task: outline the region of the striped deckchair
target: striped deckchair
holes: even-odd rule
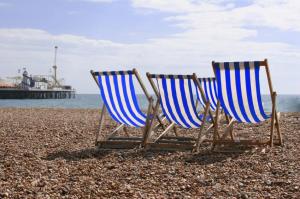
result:
[[[153,99],[148,93],[140,78],[140,77],[136,69],[125,71],[97,72],[91,71],[91,73],[98,86],[100,90],[100,95],[103,101],[103,106],[101,115],[100,120],[99,130],[96,135],[96,146],[103,148],[132,148],[140,145],[145,137],[146,132],[148,129],[148,121],[149,115],[153,107]],[[120,124],[114,131],[107,136],[102,141],[98,141],[102,128],[104,120],[106,109],[113,120]],[[143,113],[138,103],[134,85],[134,79],[137,79],[143,90],[149,102],[148,110],[147,114]],[[143,137],[130,137],[126,127],[144,128]],[[122,129],[123,129],[127,135],[127,137],[116,137],[117,133]]]
[[[147,76],[152,87],[153,87],[154,91],[158,98],[156,106],[157,107],[158,102],[162,109],[162,111],[170,123],[168,127],[155,139],[154,143],[159,141],[176,125],[187,129],[196,128],[200,128],[197,139],[192,139],[194,138],[187,139],[187,137],[173,137],[178,139],[179,143],[183,144],[187,144],[189,149],[194,149],[198,150],[201,142],[204,141],[206,135],[213,126],[213,124],[202,134],[203,129],[206,122],[206,118],[208,114],[209,110],[209,102],[207,102],[204,111],[204,116],[202,121],[196,110],[192,86],[195,85],[195,81],[197,78],[195,74],[191,75],[159,75],[147,73]],[[183,139],[189,140],[189,143],[183,143]],[[149,129],[151,129],[152,124],[153,120],[151,120]],[[203,93],[202,89],[197,87],[201,93]],[[186,147],[182,145],[178,145],[178,150],[181,146]],[[157,114],[157,108],[154,112],[154,114]]]
[[[254,124],[263,122],[271,118],[270,140],[266,141],[244,140],[239,140],[240,143],[251,144],[268,144],[273,145],[273,137],[274,125],[277,129],[278,139],[278,144],[282,144],[282,137],[279,128],[279,123],[276,108],[276,94],[273,90],[269,68],[266,58],[264,61],[226,62],[212,62],[212,63],[216,78],[218,91],[218,95],[217,110],[221,106],[225,113],[232,118],[227,127],[226,133],[222,137],[224,139],[229,131],[232,135],[233,125],[235,122]],[[269,89],[272,101],[272,111],[270,115],[266,113],[263,107],[260,85],[260,69],[265,66]],[[218,131],[218,121],[216,121],[215,133]]]
[[[206,98],[206,100],[210,101],[210,108],[212,111],[216,111],[217,105],[217,100],[218,102],[217,95],[217,89],[216,82],[215,78],[198,78],[199,82],[199,84],[201,87],[204,93],[204,97],[201,95],[200,90],[201,89],[196,89],[196,95],[198,100],[202,106],[205,106],[206,104],[203,99],[204,98]]]

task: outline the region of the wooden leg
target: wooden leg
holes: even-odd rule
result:
[[[159,103],[159,99],[158,99],[154,108],[153,114],[150,118],[151,109],[148,109],[148,116],[147,123],[148,123],[146,128],[145,129],[143,141],[143,146],[145,147],[148,141],[148,140],[151,136],[154,122],[155,118],[157,118],[156,116],[158,115]],[[151,106],[152,108],[152,105]]]
[[[156,142],[164,135],[170,131],[175,124],[176,123],[171,123],[158,137],[154,142]]]
[[[275,121],[276,109],[275,111],[276,99],[275,101],[276,97],[276,93],[274,91],[272,97],[273,98],[272,103],[273,101],[272,106],[272,114],[271,121],[270,136],[270,147],[274,146],[273,145],[273,139],[274,125]]]
[[[279,118],[277,112],[278,111],[275,111],[276,115],[275,113],[275,118],[276,124],[275,124],[277,131],[277,133],[279,141],[279,145],[282,145],[282,136],[280,130],[279,122]]]
[[[178,132],[176,126],[174,126],[173,130],[174,128],[174,133],[177,138],[178,136]]]
[[[127,137],[131,136],[129,134],[126,126],[124,126],[123,129]]]
[[[109,140],[108,139],[115,136],[119,131],[120,130],[124,127],[124,124],[122,124],[118,126],[112,133],[107,136],[106,136],[105,140]]]
[[[225,114],[225,117],[228,124],[230,121],[230,120],[229,116]]]
[[[208,114],[210,103],[208,102],[207,101],[206,105],[203,119],[204,121],[201,125],[197,140],[196,147],[196,152],[198,152],[200,147],[200,143],[201,145],[200,141],[202,136],[202,132],[206,123],[206,118]]]
[[[158,113],[156,116],[156,117],[159,123],[158,126],[154,127],[155,129],[160,126],[164,129],[167,128],[165,127],[163,122],[164,118],[163,119],[159,117]],[[155,110],[155,106],[153,107],[152,105],[153,113]]]
[[[216,143],[217,137],[220,138],[218,131],[219,114],[220,108],[220,102],[218,99],[217,104],[217,106],[215,119],[214,124],[214,130],[213,139],[212,150],[214,150]]]
[[[226,127],[224,132],[220,139],[222,140],[226,138],[231,131],[231,130],[233,127],[233,125],[235,121],[234,119],[231,119],[229,123]]]
[[[232,124],[230,131],[230,136],[232,141],[234,141],[233,127],[233,126]]]
[[[99,124],[98,132],[96,134],[95,145],[97,144],[99,136],[102,130],[103,123],[105,119],[106,106],[103,104],[102,108],[101,113]]]

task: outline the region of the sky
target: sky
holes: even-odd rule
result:
[[[89,72],[91,69],[100,71],[107,70],[125,70],[137,68],[149,90],[151,89],[144,73],[191,74],[195,72],[199,77],[208,77],[213,76],[211,61],[247,61],[268,59],[274,88],[278,94],[300,94],[300,0],[294,0],[25,0],[0,0],[0,78],[17,75],[18,69],[26,67],[30,74],[48,74],[53,64],[54,46],[58,46],[57,64],[59,77],[64,77],[65,83],[74,86],[78,93],[99,93],[98,89]],[[262,76],[262,91],[267,94],[266,80]]]

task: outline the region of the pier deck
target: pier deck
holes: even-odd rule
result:
[[[75,90],[30,90],[7,88],[1,88],[0,91],[0,99],[60,99],[71,98],[75,98]]]

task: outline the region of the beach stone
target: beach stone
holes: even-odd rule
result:
[[[94,148],[94,141],[98,126],[99,116],[99,110],[75,109],[30,109],[0,108],[0,198],[140,198],[195,198],[199,197],[210,198],[297,198],[299,194],[299,172],[300,130],[300,124],[289,122],[300,113],[288,113],[281,117],[281,129],[284,136],[285,145],[281,147],[275,146],[271,148],[265,146],[259,147],[236,147],[242,152],[234,153],[211,152],[211,143],[202,143],[199,154],[193,154],[187,151],[181,152],[151,152],[139,149],[110,151]],[[251,128],[243,124],[235,124],[239,128],[234,129],[236,136],[258,137],[262,134],[268,138],[269,124],[262,123]],[[109,131],[116,128],[117,124],[107,117],[102,134],[105,135]],[[180,136],[197,136],[197,130],[187,130],[178,128]],[[135,136],[141,136],[139,129],[128,128],[128,132]]]

